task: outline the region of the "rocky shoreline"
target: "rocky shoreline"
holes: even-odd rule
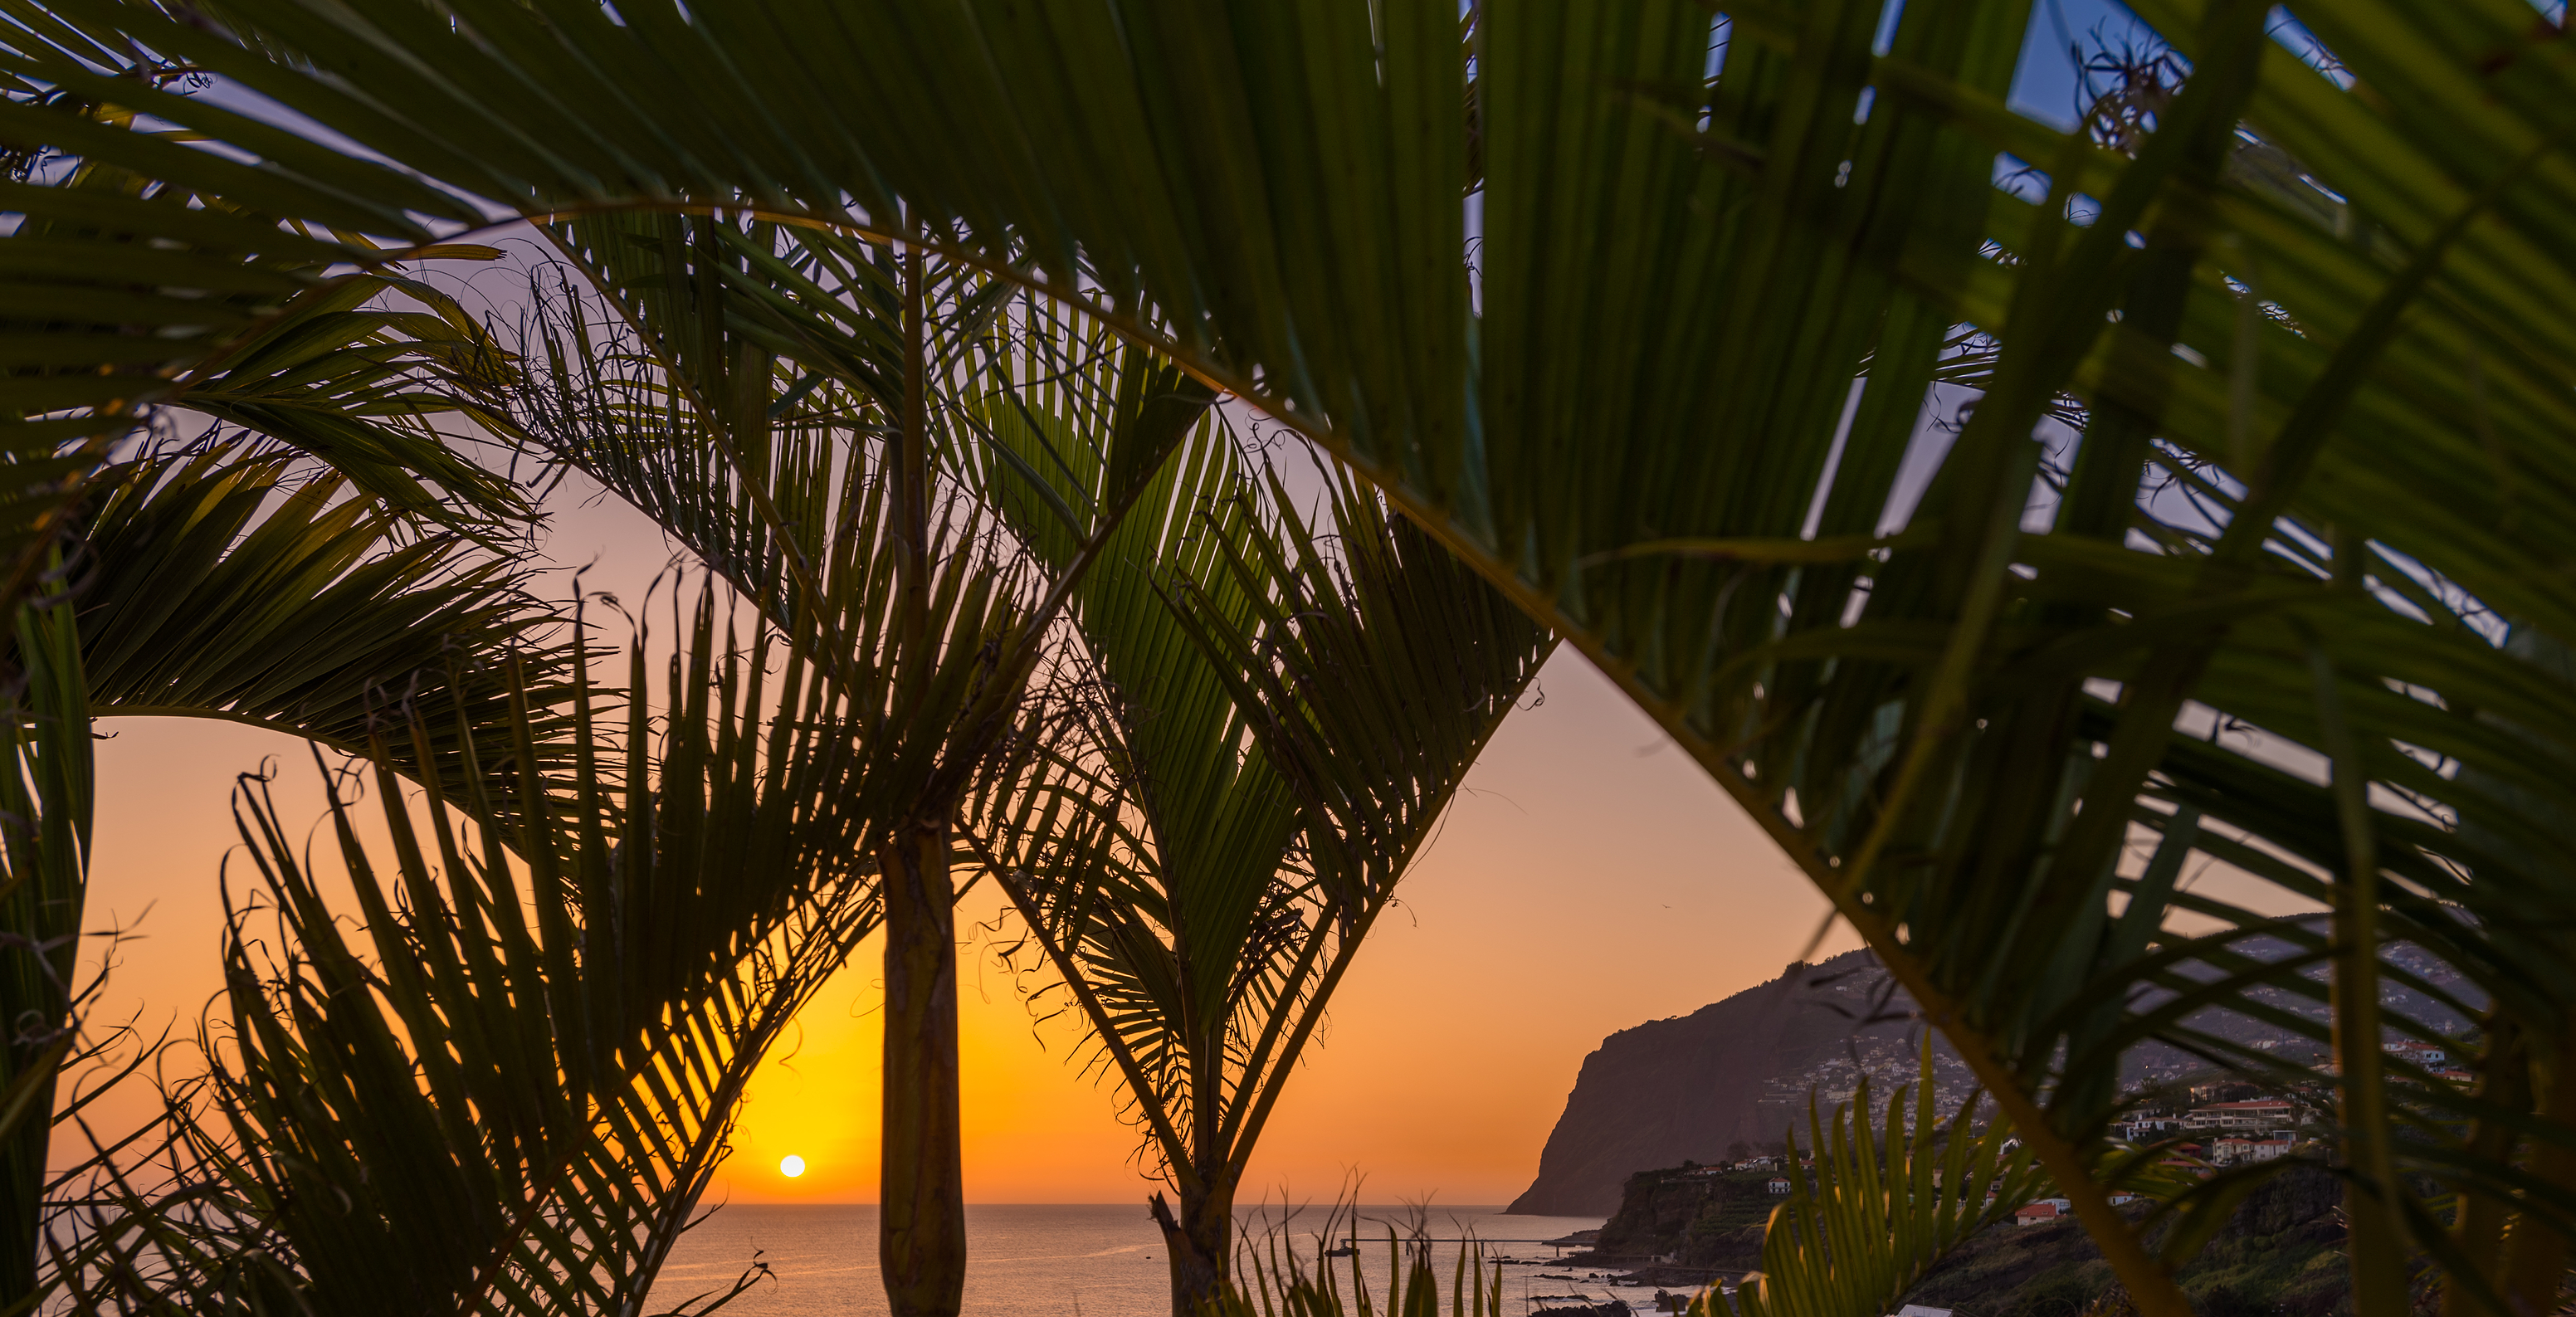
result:
[[[1691,1265],[1661,1261],[1651,1256],[1584,1253],[1572,1255],[1550,1265],[1569,1271],[1585,1271],[1603,1283],[1625,1286],[1689,1286],[1696,1290],[1718,1280],[1733,1281],[1753,1269],[1748,1267]]]
[[[1596,1248],[1561,1259],[1554,1269],[1590,1273],[1603,1282],[1693,1294],[1716,1280],[1736,1281],[1759,1266],[1764,1221],[1777,1201],[1768,1171],[1733,1172],[1688,1165],[1631,1176],[1619,1212],[1602,1228]],[[2225,1224],[2176,1275],[2201,1311],[2328,1317],[2345,1300],[2345,1273],[2332,1263],[2344,1244],[2340,1184],[2326,1168],[2295,1165],[2251,1188]],[[1975,1304],[1994,1317],[2054,1317],[2112,1300],[2116,1280],[2089,1238],[2071,1219],[2025,1226],[2002,1221],[1979,1232],[1923,1276],[1906,1298],[1932,1308]],[[2139,1218],[2149,1209],[2143,1202],[2122,1210]]]

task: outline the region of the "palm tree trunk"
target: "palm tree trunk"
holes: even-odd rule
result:
[[[881,1140],[880,1261],[893,1317],[954,1317],[960,1310],[967,1251],[963,1225],[953,885],[949,875],[948,808],[921,808],[880,847],[880,873],[884,904],[886,1012]],[[929,579],[926,314],[922,253],[917,244],[903,252],[905,391],[890,473],[897,484],[896,569],[900,576],[895,636],[903,665],[897,705],[910,703],[933,667],[928,610]]]
[[[1223,1292],[1231,1249],[1232,1203],[1235,1184],[1231,1174],[1221,1171],[1215,1175],[1197,1177],[1181,1185],[1178,1218],[1159,1191],[1149,1199],[1151,1214],[1162,1230],[1168,1255],[1174,1317],[1199,1317]]]
[[[942,825],[917,825],[898,834],[880,851],[886,934],[880,1260],[893,1317],[956,1317],[960,1310],[966,1258],[962,1204],[955,941],[947,830]]]

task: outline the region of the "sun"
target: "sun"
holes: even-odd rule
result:
[[[790,1179],[802,1176],[806,1169],[806,1162],[800,1155],[790,1154],[782,1158],[778,1168],[782,1175]]]

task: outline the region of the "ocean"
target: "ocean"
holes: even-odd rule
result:
[[[970,1258],[963,1303],[966,1317],[1169,1317],[1169,1287],[1160,1234],[1140,1202],[1102,1205],[976,1205],[966,1208]],[[866,1317],[888,1313],[876,1260],[877,1209],[873,1206],[728,1205],[677,1243],[652,1295],[652,1310],[669,1311],[695,1295],[724,1290],[756,1260],[771,1273],[724,1309],[725,1317]],[[1486,1256],[1547,1259],[1556,1251],[1534,1242],[1600,1226],[1601,1218],[1504,1216],[1498,1206],[1434,1206],[1423,1215],[1429,1236],[1447,1242],[1470,1236],[1487,1241]],[[1588,1273],[1541,1265],[1502,1266],[1507,1315],[1526,1311],[1525,1296],[1574,1293],[1625,1298],[1640,1313],[1651,1312],[1653,1288],[1612,1288]],[[1361,1274],[1381,1297],[1390,1274],[1384,1237],[1389,1222],[1401,1228],[1415,1217],[1410,1207],[1360,1207]],[[1309,1207],[1286,1221],[1286,1237],[1311,1269],[1315,1235],[1326,1227],[1325,1210]],[[1280,1212],[1241,1212],[1248,1235],[1262,1239],[1281,1225]],[[1460,1244],[1434,1245],[1444,1300]]]

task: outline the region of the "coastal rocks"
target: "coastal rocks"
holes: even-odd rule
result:
[[[1687,1164],[1678,1168],[1637,1173],[1626,1181],[1618,1212],[1602,1227],[1595,1257],[1625,1259],[1631,1266],[1644,1261],[1631,1283],[1703,1283],[1718,1273],[1758,1269],[1764,1230],[1774,1207],[1782,1200],[1769,1189],[1772,1171],[1728,1172]]]
[[[1540,1306],[1530,1310],[1529,1317],[1633,1317],[1633,1310],[1624,1300],[1612,1299],[1607,1301],[1586,1303],[1577,1301],[1562,1302],[1555,1306]],[[1545,1301],[1543,1297],[1534,1296],[1540,1303]]]
[[[1735,1172],[1686,1165],[1629,1177],[1619,1211],[1599,1230],[1598,1252],[1568,1258],[1538,1280],[1599,1280],[1585,1268],[1621,1264],[1610,1284],[1693,1292],[1759,1268],[1766,1223],[1776,1203],[1767,1169]],[[2345,1296],[2340,1181],[2324,1167],[2288,1163],[2249,1191],[2230,1218],[2175,1275],[2202,1312],[2328,1317]],[[2070,1312],[2123,1313],[2110,1269],[2089,1237],[2070,1219],[2026,1227],[2006,1221],[1980,1232],[1924,1276],[1909,1297],[1926,1305],[1971,1307],[1983,1317],[2059,1317]],[[2122,1209],[2135,1222],[2151,1209],[2143,1202]],[[1572,1313],[1591,1300],[1560,1294]]]

